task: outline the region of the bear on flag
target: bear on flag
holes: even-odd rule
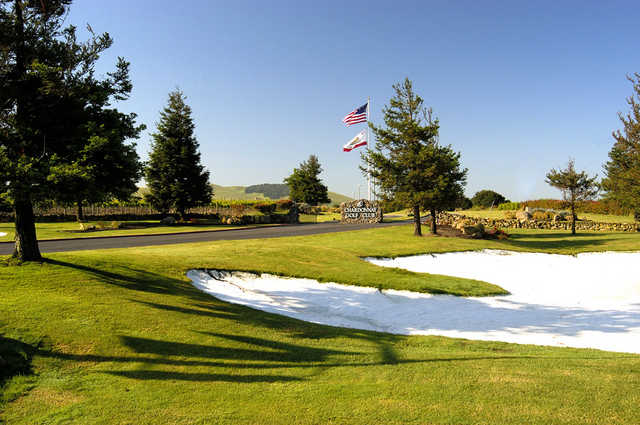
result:
[[[343,151],[345,152],[349,152],[352,150],[361,146],[367,145],[367,134],[366,130],[363,130],[359,133],[345,145],[343,147]]]

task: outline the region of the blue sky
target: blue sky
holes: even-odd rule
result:
[[[514,200],[561,196],[543,181],[548,169],[562,167],[573,156],[577,168],[602,175],[602,166],[612,145],[611,132],[620,127],[617,112],[626,112],[631,86],[625,76],[639,71],[640,5],[637,1],[370,1],[366,2],[252,1],[83,0],[74,2],[66,22],[83,28],[89,23],[96,32],[109,32],[116,42],[100,61],[98,72],[111,71],[118,55],[130,61],[134,89],[130,100],[118,105],[121,110],[135,112],[148,129],[137,143],[141,158],[147,159],[152,133],[170,90],[180,87],[192,108],[203,160],[216,184],[227,185],[278,183],[311,154],[317,154],[325,170],[322,177],[331,190],[353,196],[365,182],[358,168],[359,152],[343,153],[340,147],[363,128],[363,124],[345,127],[340,119],[371,96],[373,123],[382,124],[382,108],[393,94],[391,85],[407,77],[441,121],[441,142],[461,152],[463,165],[469,169],[467,195],[482,189],[493,189]]]

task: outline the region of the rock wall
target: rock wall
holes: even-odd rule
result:
[[[370,201],[362,199],[349,202],[345,202],[340,205],[341,211],[341,223],[378,223],[382,222],[383,218],[382,208],[378,204],[376,201]]]
[[[545,229],[546,230],[560,230],[571,231],[571,221],[534,220],[504,219],[493,219],[470,217],[462,215],[443,212],[438,214],[437,221],[440,224],[449,225],[453,227],[458,228],[465,226],[481,224],[488,228],[496,227],[501,228]],[[636,232],[640,231],[640,223],[603,223],[585,220],[576,221],[576,231],[629,232]]]

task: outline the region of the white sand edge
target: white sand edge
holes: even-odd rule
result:
[[[492,297],[459,297],[390,290],[379,291],[374,288],[318,282],[312,279],[284,278],[266,274],[258,275],[243,273],[189,271],[188,275],[195,286],[221,300],[320,324],[409,335],[438,335],[450,337],[529,344],[590,348],[612,351],[640,353],[640,280],[635,272],[640,261],[640,253],[599,253],[571,256],[489,251],[416,256],[391,259],[367,259],[375,264],[418,271],[473,278],[497,284],[512,293],[508,296]]]

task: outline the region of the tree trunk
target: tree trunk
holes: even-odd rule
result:
[[[572,217],[571,230],[571,234],[574,235],[576,234],[575,223],[576,222],[575,205],[574,203],[571,203],[571,213]]]
[[[414,206],[413,208],[414,224],[414,236],[422,236],[421,228],[420,211],[419,206]]]
[[[15,221],[15,244],[13,257],[21,261],[38,261],[42,259],[39,249],[36,234],[35,221],[31,199],[27,197],[26,199],[16,199],[14,203]]]
[[[431,224],[431,233],[435,235],[436,234],[437,234],[436,212],[436,210],[432,208],[430,211],[432,219]]]
[[[78,200],[77,205],[77,221],[80,222],[84,221],[83,205],[82,200]]]

